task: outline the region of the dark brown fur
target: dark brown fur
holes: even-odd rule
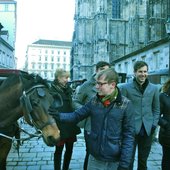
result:
[[[0,133],[13,137],[15,134],[14,128],[12,127],[20,117],[27,115],[28,117],[28,112],[27,114],[26,111],[25,107],[21,104],[20,99],[23,93],[23,89],[27,90],[37,84],[42,84],[43,81],[39,82],[34,77],[27,75],[26,79],[24,78],[19,75],[15,75],[10,77],[1,84],[0,89]],[[29,94],[29,96],[33,109],[30,114],[34,120],[34,126],[39,129],[40,127],[44,127],[41,129],[44,141],[48,146],[53,146],[58,142],[59,138],[59,131],[57,126],[55,122],[52,117],[48,114],[48,109],[51,104],[52,104],[53,100],[52,96],[49,93],[47,88],[43,88],[46,95],[43,97],[38,96],[37,92],[38,91],[34,90]],[[6,168],[6,160],[9,152],[11,148],[12,141],[11,140],[4,137],[0,136],[0,170],[5,170]],[[50,122],[44,126],[42,126],[45,122]],[[27,120],[29,118],[27,117],[26,117]],[[41,80],[41,78],[38,79]]]

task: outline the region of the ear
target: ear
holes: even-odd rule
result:
[[[111,84],[114,89],[116,86],[116,82],[112,82]]]

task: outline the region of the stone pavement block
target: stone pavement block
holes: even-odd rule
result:
[[[55,149],[55,147],[49,147],[43,142],[42,138],[38,139],[37,138],[33,138],[33,139],[24,142],[22,146],[20,148],[20,157],[18,157],[17,151],[16,151],[13,146],[12,148],[9,155],[8,154],[7,165],[7,170],[53,170],[53,156]],[[70,170],[83,170],[83,166],[85,154],[85,144],[83,134],[84,134],[82,129],[82,133],[78,135],[78,140],[74,144],[72,159],[70,163]],[[161,160],[162,152],[161,147],[158,143],[154,142],[152,146],[151,152],[149,156],[148,163],[148,170],[161,170]],[[134,168],[134,170],[136,170],[137,162],[135,157]],[[24,125],[29,129],[30,128],[28,125]],[[24,136],[24,134],[21,135]]]

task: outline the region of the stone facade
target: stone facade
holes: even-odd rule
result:
[[[109,61],[112,64],[116,66],[117,64],[117,60],[122,58],[135,52],[145,48],[151,44],[155,43],[167,37],[165,27],[165,23],[167,19],[170,10],[169,5],[169,0],[118,0],[106,0],[108,1],[100,0],[76,0],[75,21],[75,29],[73,37],[72,57],[71,62],[72,67],[73,79],[77,76],[77,72],[74,68],[79,67],[79,74],[81,74],[81,78],[88,78],[93,72],[95,63],[101,60]]]

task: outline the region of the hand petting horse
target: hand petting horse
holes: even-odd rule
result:
[[[33,75],[23,72],[19,72],[18,74],[14,74],[3,81],[0,87],[0,134],[4,134],[6,136],[13,137],[15,134],[15,128],[16,122],[20,117],[24,117],[27,123],[33,126],[41,132],[44,142],[49,146],[53,146],[59,141],[60,137],[60,133],[55,121],[52,116],[48,114],[49,105],[50,106],[57,102],[53,98],[49,93],[48,85],[46,81],[37,75]],[[0,169],[6,170],[6,162],[7,156],[11,148],[12,140],[1,135],[0,136]],[[59,97],[58,100],[56,107],[60,107],[59,105],[63,103]]]

